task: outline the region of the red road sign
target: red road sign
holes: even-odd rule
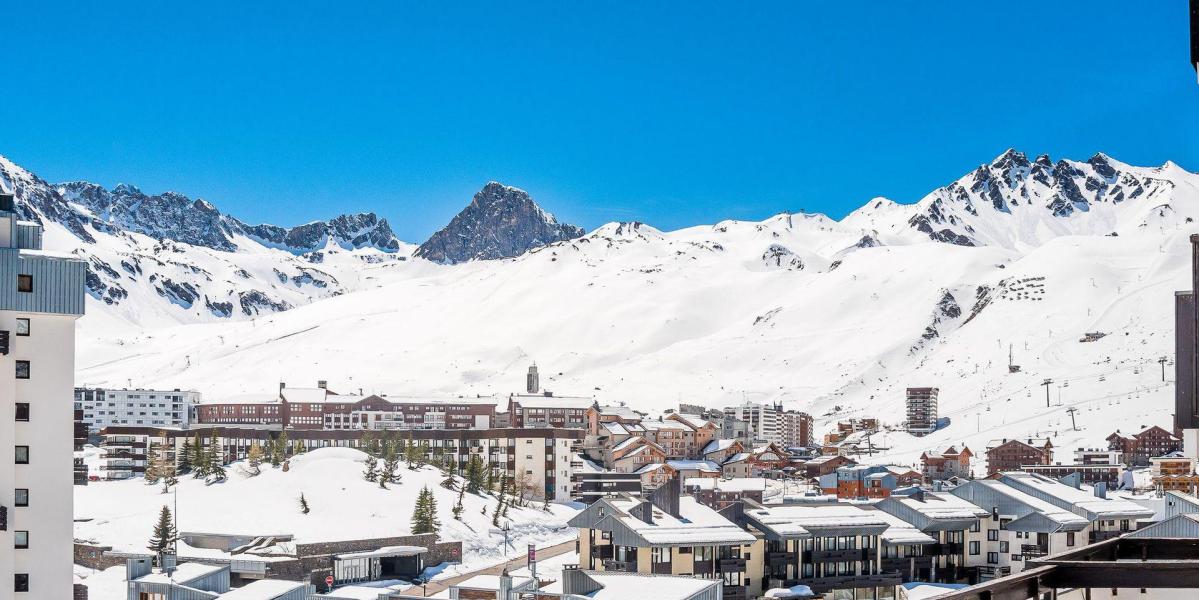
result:
[[[332,586],[334,582],[334,577],[330,575],[325,578],[325,582],[327,586]]]
[[[536,547],[532,544],[528,544],[528,553],[527,560],[530,562],[536,562]]]

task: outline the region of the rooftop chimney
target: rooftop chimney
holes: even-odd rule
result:
[[[327,380],[318,380],[317,383],[317,387],[320,389],[327,389]]]

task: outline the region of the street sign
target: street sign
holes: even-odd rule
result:
[[[325,582],[326,586],[331,587],[334,583],[334,577],[332,575],[325,577]]]
[[[534,544],[528,544],[528,555],[527,560],[531,563],[536,561],[536,548]]]

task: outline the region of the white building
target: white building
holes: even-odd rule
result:
[[[783,410],[781,405],[762,404],[747,402],[739,406],[727,407],[723,410],[726,422],[732,425],[731,429],[735,429],[741,422],[745,423],[750,442],[775,442],[789,447],[807,445],[811,443],[811,418],[807,413],[791,410]],[[721,436],[729,438],[740,437],[734,434]]]
[[[38,224],[17,221],[12,195],[0,195],[0,598],[72,598],[73,399],[75,320],[84,312],[85,263],[70,256],[41,251],[41,228]]]
[[[83,419],[91,433],[112,425],[185,426],[195,421],[195,407],[202,402],[202,393],[195,391],[169,390],[75,388],[75,399],[84,412]]]

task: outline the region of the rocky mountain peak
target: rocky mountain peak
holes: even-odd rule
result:
[[[515,257],[533,248],[582,236],[585,232],[580,228],[559,222],[549,213],[540,208],[524,190],[491,181],[475,194],[468,206],[455,216],[447,226],[435,233],[417,249],[416,256],[444,264],[453,264],[475,260],[488,260]]]

